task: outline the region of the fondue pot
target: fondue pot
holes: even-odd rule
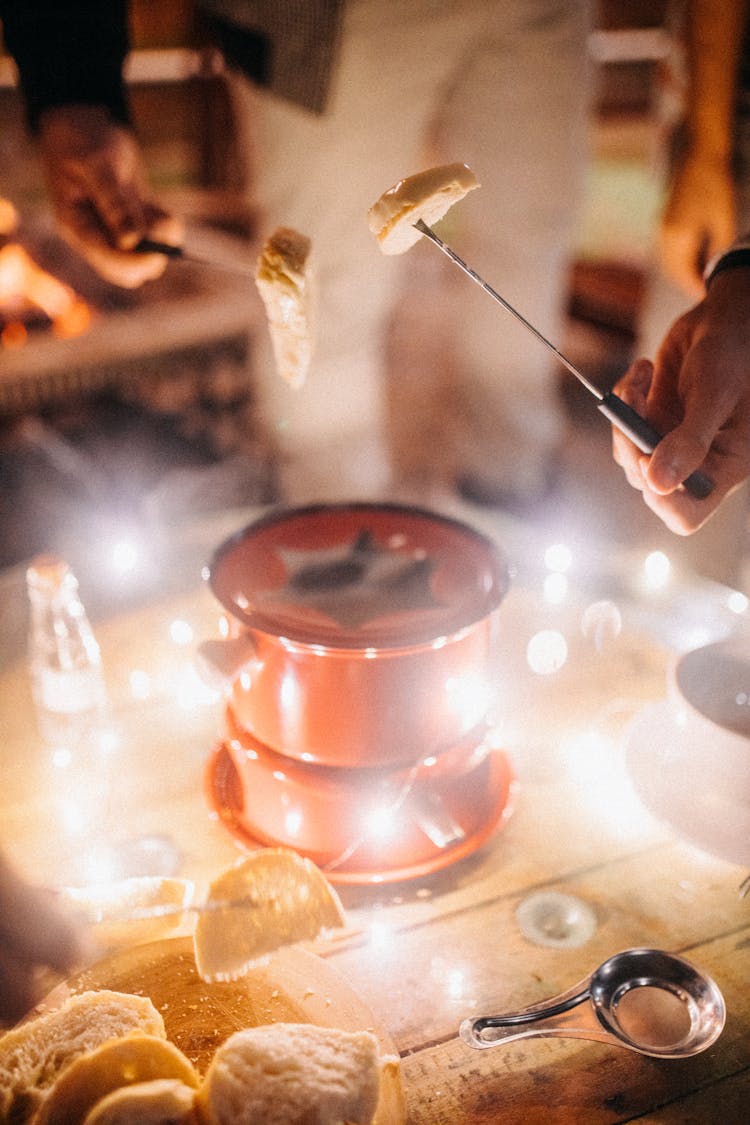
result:
[[[274,510],[219,546],[207,572],[211,589],[225,611],[221,638],[203,643],[199,655],[214,677],[219,676],[227,694],[226,734],[220,766],[211,773],[214,804],[231,812],[232,827],[240,834],[267,842],[292,844],[327,864],[350,845],[358,823],[358,795],[387,792],[394,801],[405,791],[425,809],[425,788],[443,787],[437,821],[451,821],[451,781],[460,779],[462,809],[475,805],[474,818],[498,817],[498,802],[487,774],[486,752],[499,607],[508,586],[507,566],[491,540],[458,521],[417,508],[386,504],[357,503]],[[439,848],[429,836],[464,847],[479,826],[416,830],[428,850]],[[484,801],[467,801],[466,790],[482,766],[490,792]],[[412,866],[403,854],[397,866]],[[368,867],[383,865],[372,857]]]

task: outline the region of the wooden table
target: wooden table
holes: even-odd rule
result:
[[[663,575],[659,557],[598,555],[591,544],[573,546],[573,562],[547,554],[544,536],[515,524],[485,521],[508,555],[514,578],[502,610],[502,682],[498,682],[498,727],[518,781],[514,812],[481,850],[439,873],[396,885],[341,887],[341,897],[357,933],[324,953],[362,998],[397,1046],[413,1125],[658,1122],[662,1125],[737,1125],[750,1119],[750,902],[738,893],[747,870],[744,856],[721,858],[686,840],[651,814],[634,792],[627,766],[628,727],[644,706],[665,698],[667,670],[676,653],[747,627],[742,599],[709,582]],[[201,888],[237,855],[237,846],[220,822],[209,815],[202,788],[205,763],[221,729],[221,701],[198,690],[192,665],[194,642],[216,635],[218,608],[199,574],[223,536],[247,523],[246,514],[231,513],[174,536],[168,582],[128,608],[114,596],[91,595],[120,741],[97,765],[54,764],[36,736],[23,655],[25,598],[22,567],[4,576],[1,586],[0,801],[3,845],[30,879],[50,885],[76,885],[170,866]],[[468,1015],[508,1011],[546,998],[569,987],[617,950],[646,945],[680,953],[715,977],[729,1010],[719,1042],[700,1055],[680,1061],[658,1060],[609,1045],[570,1039],[529,1039],[477,1053],[458,1040],[457,1025]],[[564,891],[594,911],[595,932],[576,948],[558,948],[531,941],[521,933],[516,912],[521,901],[537,891]],[[536,674],[527,660],[527,642],[541,630],[555,630],[567,641],[567,660],[555,673]]]

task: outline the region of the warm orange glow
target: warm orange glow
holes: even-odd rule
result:
[[[89,305],[80,298],[76,298],[67,310],[62,313],[53,321],[52,332],[57,338],[71,338],[85,333],[91,324],[92,316],[92,311]]]
[[[10,201],[0,197],[0,235],[8,235],[16,228],[18,221],[18,214],[15,207]]]
[[[27,342],[28,336],[27,330],[23,324],[17,321],[10,321],[4,328],[0,334],[0,341],[3,347],[11,349],[19,348]]]
[[[41,309],[51,320],[53,333],[62,338],[80,335],[88,329],[91,319],[91,313],[87,304],[75,294],[73,290],[37,265],[23,247],[17,244],[9,244],[0,249],[0,303],[12,309],[16,314],[25,306],[31,305]],[[23,325],[17,324],[9,335],[10,343],[5,339],[10,323],[1,337],[5,346],[17,347],[24,343],[27,335],[24,328],[22,340],[16,330]]]

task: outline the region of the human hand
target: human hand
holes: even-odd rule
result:
[[[725,498],[750,475],[750,268],[728,269],[716,275],[705,298],[674,323],[662,343],[654,363],[644,358],[634,362],[614,390],[665,435],[651,456],[645,455],[617,430],[613,430],[613,455],[632,486],[642,491],[645,504],[676,534],[689,535],[703,525]],[[715,489],[707,499],[696,499],[679,486],[698,467],[714,481]]]
[[[731,170],[726,161],[688,153],[677,168],[662,218],[659,238],[662,267],[665,273],[693,298],[698,299],[703,295],[703,273],[709,260],[729,246],[736,236],[736,202]]]
[[[105,107],[80,104],[47,109],[40,117],[39,144],[50,196],[58,228],[67,241],[105,279],[124,288],[134,288],[161,275],[169,261],[164,255],[132,253],[133,247],[144,237],[172,244],[180,244],[182,232],[179,222],[148,197],[140,150],[136,138],[130,130],[113,119]]]
[[[67,972],[80,962],[83,952],[83,940],[72,921],[59,908],[49,893],[29,885],[0,856],[0,1025],[13,1023],[26,1014],[37,1000],[36,987],[39,969],[50,968],[61,973]]]

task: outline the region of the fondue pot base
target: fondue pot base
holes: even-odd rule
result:
[[[242,779],[235,760],[238,745],[225,741],[218,744],[208,759],[205,775],[205,792],[210,809],[240,844],[251,849],[263,846],[288,846],[315,862],[333,884],[361,884],[391,882],[419,877],[447,867],[477,850],[511,815],[516,785],[506,753],[485,739],[450,750],[433,774],[423,765],[410,771],[331,769],[301,764],[254,743],[250,756],[242,762]],[[378,800],[382,800],[382,820],[378,821]]]

